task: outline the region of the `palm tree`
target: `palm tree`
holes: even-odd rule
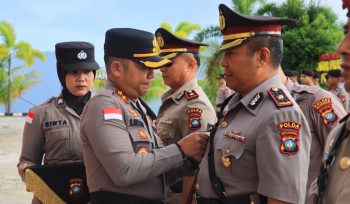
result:
[[[193,32],[200,31],[201,29],[200,25],[198,24],[189,23],[188,21],[183,21],[178,24],[174,30],[170,24],[166,22],[162,22],[159,26],[167,30],[177,36],[183,38],[189,38],[187,37],[193,33]],[[163,81],[162,77],[159,71],[156,71],[154,80],[152,82],[150,89],[147,93],[143,98],[146,102],[149,102],[154,100],[160,97],[161,94],[164,93],[167,88]]]
[[[29,43],[22,41],[16,42],[16,36],[15,31],[13,27],[10,23],[4,21],[0,21],[0,35],[4,41],[0,45],[0,70],[1,68],[0,77],[1,81],[0,82],[0,103],[6,103],[6,112],[11,112],[11,99],[19,96],[32,85],[38,82],[36,79],[38,75],[38,72],[34,71],[24,74],[20,72],[23,67],[30,67],[33,65],[36,58],[40,59],[41,61],[45,61],[46,57],[45,54],[38,50],[33,48]],[[24,65],[12,67],[12,62],[14,57],[24,62]],[[5,93],[7,88],[7,94]]]

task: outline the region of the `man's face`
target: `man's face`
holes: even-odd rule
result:
[[[138,98],[146,94],[149,89],[150,86],[153,78],[154,78],[154,71],[151,69],[146,68],[146,67],[131,60],[127,60],[127,63],[124,63],[128,66],[123,68],[121,72],[121,83],[125,84],[126,85],[124,90],[123,90],[128,97],[133,98]]]
[[[342,70],[342,74],[344,78],[345,87],[348,89],[349,86],[350,88],[350,31],[349,33],[350,25],[350,20],[349,18],[345,26],[344,27],[345,36],[344,38],[338,47],[337,52],[341,55],[342,61],[341,66]]]
[[[220,63],[224,68],[224,75],[226,82],[227,86],[231,89],[236,91],[239,93],[245,93],[249,91],[252,87],[251,85],[256,83],[252,83],[255,79],[255,69],[254,57],[250,55],[247,44],[244,44],[237,47],[224,51],[224,55]]]
[[[167,67],[163,67],[159,70],[161,71],[164,82],[164,83],[173,89],[177,90],[178,89],[186,83],[187,75],[188,75],[190,71],[189,66],[189,60],[185,55],[181,54],[178,55],[172,59],[171,58],[172,64]]]
[[[70,93],[75,96],[83,96],[92,88],[94,79],[94,75],[92,70],[84,70],[80,71],[68,71],[66,75],[65,80],[66,86]]]
[[[340,78],[336,77],[329,76],[327,80],[327,85],[332,88],[333,87],[338,87],[338,86],[340,82]]]
[[[301,74],[300,79],[301,83],[304,85],[312,85],[313,84],[312,81],[313,80],[312,77],[309,76],[304,74]]]

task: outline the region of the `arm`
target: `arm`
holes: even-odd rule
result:
[[[263,124],[265,127],[257,137],[256,146],[256,152],[258,171],[259,176],[258,193],[273,199],[287,201],[291,203],[303,203],[305,196],[308,171],[311,137],[310,131],[306,120],[301,111],[291,109],[287,110],[283,110],[278,112],[266,119],[266,123]],[[292,122],[296,124],[300,124],[299,128],[279,128],[281,124],[285,123]],[[297,146],[284,146],[284,144],[290,145],[294,143]],[[282,141],[288,141],[285,143]],[[288,147],[291,149],[288,151]]]
[[[286,202],[274,199],[269,197],[268,200],[268,204],[289,204],[289,202]]]
[[[106,120],[103,115],[102,108],[110,107],[122,109],[110,98],[103,98],[100,96],[92,100],[90,104],[86,107],[81,125],[82,136],[87,140],[98,160],[116,185],[121,186],[127,186],[147,180],[158,176],[165,172],[166,172],[183,164],[183,159],[179,148],[174,144],[168,146],[160,149],[155,149],[148,153],[142,154],[135,154],[129,135],[130,133],[123,120],[115,119]],[[185,154],[195,156],[200,153],[193,153],[194,151],[188,147],[189,143],[193,143],[192,146],[198,147],[200,143],[187,138],[187,141],[184,142],[183,147]],[[195,139],[199,139],[197,136]]]
[[[27,167],[41,164],[43,159],[44,151],[44,136],[42,131],[41,122],[42,120],[39,111],[33,109],[28,112],[33,112],[33,116],[27,116],[24,128],[22,142],[22,146],[18,165],[17,166],[19,174],[24,182],[25,179],[25,171]]]

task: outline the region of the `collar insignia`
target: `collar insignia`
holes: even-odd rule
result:
[[[263,94],[264,93],[260,92],[256,94],[249,103],[249,104],[248,106],[253,109],[255,109],[259,104],[262,100],[263,98]]]

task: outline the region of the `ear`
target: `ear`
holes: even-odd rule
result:
[[[196,67],[196,60],[193,58],[191,58],[188,62],[188,69],[190,70],[194,70]]]
[[[110,68],[111,74],[115,77],[120,77],[122,73],[123,69],[123,65],[120,61],[116,60],[113,60],[111,63]]]
[[[271,54],[268,48],[264,47],[257,52],[258,54],[258,61],[260,65],[261,66],[265,66],[269,64],[269,62],[270,64]]]

